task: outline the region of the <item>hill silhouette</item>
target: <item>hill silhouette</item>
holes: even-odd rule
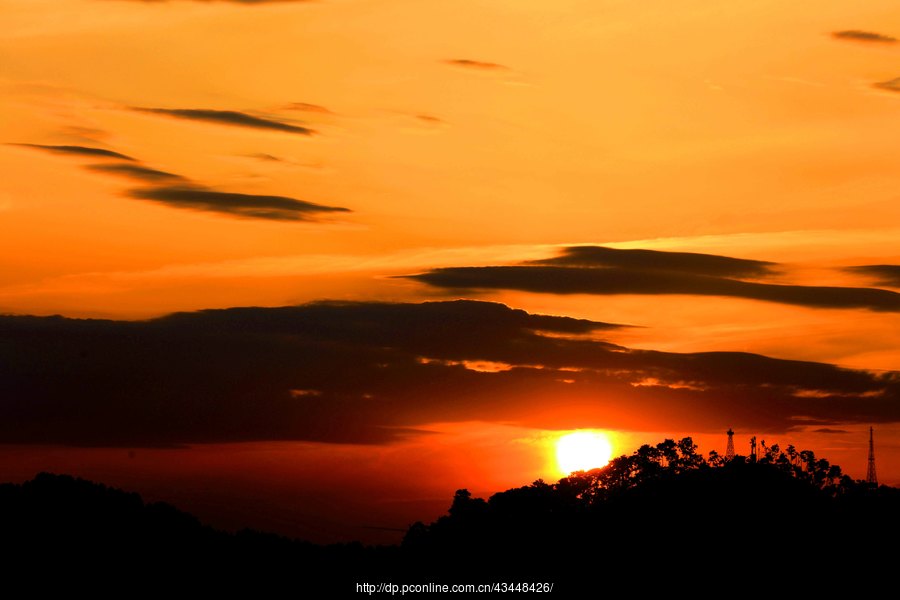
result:
[[[257,531],[223,532],[201,524],[198,519],[163,503],[144,503],[138,495],[67,476],[42,473],[24,484],[0,484],[0,529],[10,568],[37,569],[45,573],[94,574],[101,578],[162,587],[175,580],[208,590],[249,586],[255,591],[301,585],[309,589],[350,591],[357,581],[423,582],[556,581],[557,590],[593,589],[607,581],[626,579],[641,589],[686,589],[740,582],[745,586],[813,587],[881,573],[894,554],[900,528],[900,490],[853,481],[833,465],[809,452],[764,447],[759,457],[724,460],[713,452],[708,459],[699,454],[690,438],[641,447],[633,455],[616,458],[604,468],[575,473],[552,484],[541,481],[479,499],[463,489],[456,492],[447,514],[430,524],[412,524],[400,546],[367,547],[357,543],[322,546]],[[786,581],[774,575],[791,573]]]
[[[714,451],[705,459],[690,438],[640,447],[633,455],[617,457],[605,468],[571,474],[553,485],[540,481],[491,496],[488,500],[471,497],[467,490],[457,491],[447,515],[428,525],[416,523],[403,540],[407,555],[423,571],[434,565],[485,575],[492,573],[539,573],[584,583],[583,574],[598,571],[640,582],[642,586],[666,589],[728,586],[736,583],[753,588],[772,586],[811,590],[859,576],[863,584],[891,572],[900,526],[900,489],[851,480],[836,466],[810,452],[762,445],[759,457],[735,457],[727,462]],[[821,579],[823,569],[833,569],[832,578]]]
[[[288,583],[292,585],[311,575],[319,577],[339,566],[346,566],[346,576],[362,577],[381,570],[382,561],[394,560],[399,549],[366,547],[358,543],[323,546],[248,529],[233,533],[223,532],[204,525],[195,517],[164,503],[144,503],[138,494],[130,493],[66,475],[40,473],[33,480],[20,484],[0,484],[0,536],[7,558],[3,563],[9,572],[29,572],[32,576],[97,580],[108,585],[112,581],[160,589],[188,584],[208,591],[249,587],[257,591],[272,590]]]

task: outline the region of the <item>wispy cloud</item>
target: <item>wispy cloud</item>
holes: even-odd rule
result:
[[[352,212],[348,208],[318,204],[285,196],[235,193],[200,185],[181,175],[152,168],[141,164],[136,159],[111,150],[80,146],[56,146],[32,144],[14,144],[52,153],[93,158],[110,158],[129,163],[114,162],[107,164],[91,164],[84,167],[94,172],[122,177],[146,183],[147,187],[133,189],[127,192],[129,198],[154,201],[171,207],[218,213],[235,217],[284,221],[316,221],[324,214]]]
[[[315,215],[323,213],[350,212],[348,208],[321,205],[283,196],[246,194],[226,192],[195,186],[180,185],[137,189],[129,191],[129,196],[140,199],[156,201],[170,206],[222,213],[242,217],[275,220],[302,221],[313,221]]]
[[[109,137],[109,133],[104,130],[96,127],[90,127],[78,125],[71,125],[61,128],[61,132],[67,136],[82,141],[86,140],[93,143]]]
[[[251,158],[254,158],[266,162],[280,162],[278,163],[288,162],[283,159],[274,155],[266,153],[256,153],[248,156]]]
[[[483,70],[508,70],[509,67],[497,63],[466,59],[448,59],[443,61],[445,63],[450,65],[459,67]]]
[[[62,154],[95,158],[110,158],[129,161],[134,161],[135,159],[129,156],[110,150],[100,148],[74,145],[48,145],[36,144],[21,143],[12,145],[31,148],[57,154]]]
[[[894,79],[881,82],[874,83],[873,86],[877,88],[892,92],[900,92],[900,77]]]
[[[94,165],[89,165],[85,168],[98,172],[121,176],[132,179],[154,183],[164,181],[181,180],[185,179],[179,175],[135,164],[98,164]]]
[[[306,127],[286,123],[268,118],[257,117],[244,112],[225,110],[199,109],[174,109],[133,107],[133,110],[152,114],[156,114],[181,119],[208,122],[224,125],[285,132],[304,135],[313,135],[314,131]]]
[[[894,37],[873,32],[860,30],[844,30],[831,33],[833,37],[840,39],[865,42],[886,43],[896,43],[898,40]]]
[[[333,114],[332,110],[320,105],[302,102],[295,102],[289,104],[284,107],[285,110],[290,110],[306,112],[310,112],[324,114]]]
[[[874,278],[878,284],[894,287],[900,287],[900,265],[866,265],[860,266],[847,267],[845,271],[863,274]]]

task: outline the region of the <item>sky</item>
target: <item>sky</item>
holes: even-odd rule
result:
[[[0,386],[0,480],[23,481],[42,469],[77,474],[173,503],[216,526],[264,528],[317,541],[398,542],[406,525],[442,515],[458,487],[483,495],[561,475],[552,453],[560,435],[583,428],[606,432],[617,455],[668,437],[692,436],[703,451],[723,451],[729,426],[744,454],[751,437],[815,450],[856,478],[865,477],[869,426],[874,427],[879,481],[900,485],[900,220],[897,117],[900,104],[900,13],[893,2],[735,0],[729,3],[587,0],[3,0],[0,4]]]

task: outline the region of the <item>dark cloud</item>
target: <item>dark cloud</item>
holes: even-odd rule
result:
[[[313,216],[322,213],[350,212],[348,208],[321,205],[283,196],[247,194],[226,192],[190,185],[178,185],[136,189],[129,192],[129,197],[159,202],[170,206],[222,213],[234,216],[275,220],[304,221],[314,220]]]
[[[837,38],[856,41],[884,43],[896,43],[897,39],[893,37],[873,32],[858,30],[845,30],[841,31],[833,32],[832,35]]]
[[[257,117],[237,111],[202,109],[171,109],[134,107],[137,111],[168,116],[181,119],[209,122],[225,125],[279,131],[307,135],[311,135],[315,132],[308,128],[270,119]]]
[[[170,173],[135,164],[100,164],[87,166],[88,169],[103,173],[117,175],[132,179],[154,183],[176,180],[183,180],[184,178],[176,174]]]
[[[851,433],[847,430],[841,429],[825,428],[821,428],[813,430],[814,433],[833,434],[844,434]]]
[[[310,440],[340,443],[387,443],[434,422],[481,420],[555,429],[586,426],[649,430],[717,431],[732,425],[773,432],[847,422],[892,422],[900,420],[900,374],[854,371],[818,363],[779,360],[745,353],[676,354],[623,348],[591,337],[615,325],[559,317],[534,315],[493,303],[460,301],[413,304],[325,302],[293,307],[214,310],[179,314],[141,322],[0,316],[0,443],[48,443],[134,446],[253,440]],[[505,372],[483,372],[466,367],[477,360],[505,363]]]
[[[873,277],[879,285],[884,285],[894,287],[900,287],[900,265],[866,265],[845,268],[849,271]]]
[[[508,67],[496,63],[465,59],[450,59],[443,61],[447,64],[460,67],[484,70],[508,70]]]
[[[697,253],[657,251],[638,249],[618,249],[596,246],[575,246],[565,248],[560,256],[541,260],[531,261],[531,264],[588,267],[619,267],[633,269],[648,269],[673,271],[706,275],[734,277],[760,277],[772,274],[774,263]]]
[[[113,151],[99,148],[73,145],[52,145],[30,144],[22,143],[13,145],[32,148],[52,153],[97,158],[99,157],[130,161],[135,161],[132,157]]]
[[[650,295],[677,294],[733,297],[823,308],[861,308],[878,311],[900,311],[900,294],[889,290],[856,287],[808,286],[744,281],[738,277],[762,278],[774,273],[777,265],[773,263],[706,254],[641,250],[620,250],[594,246],[567,247],[559,256],[512,266],[463,267],[436,268],[427,272],[403,277],[444,289],[469,290],[503,289],[556,294],[646,294]]]
[[[732,279],[662,271],[636,270],[621,268],[588,269],[573,267],[520,266],[496,266],[492,267],[457,267],[435,269],[422,274],[407,277],[436,287],[467,290],[504,289],[560,294],[679,294],[734,297],[821,308],[862,308],[877,311],[900,311],[900,294],[887,290],[868,288],[786,285],[749,282]]]
[[[900,77],[894,79],[882,82],[878,82],[873,84],[874,87],[885,90],[893,92],[900,92]]]

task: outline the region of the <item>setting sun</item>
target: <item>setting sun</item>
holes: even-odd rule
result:
[[[568,474],[574,471],[594,469],[604,466],[608,463],[612,455],[612,448],[607,436],[603,433],[591,431],[578,431],[560,437],[556,444],[556,453],[558,465],[561,471]]]

